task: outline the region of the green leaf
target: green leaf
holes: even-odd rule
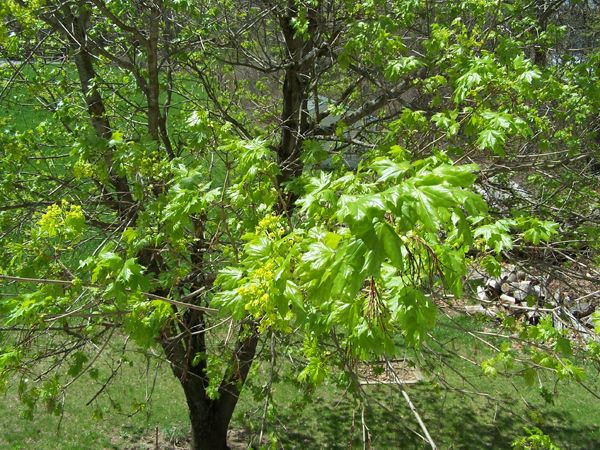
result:
[[[91,279],[92,283],[104,280],[112,273],[116,272],[117,270],[121,268],[122,262],[122,258],[114,252],[101,252],[98,256],[95,262],[95,266],[93,270],[91,275]]]
[[[373,219],[377,218],[381,220],[387,208],[381,194],[371,194],[373,195],[357,196],[342,195],[339,202],[340,206],[338,213],[340,220],[348,224],[354,233],[359,236],[372,228]]]
[[[494,360],[493,359],[491,360],[484,360],[482,363],[482,367],[484,375],[491,377],[493,377],[497,375],[497,370],[494,364]]]
[[[410,73],[423,66],[423,62],[414,56],[407,56],[389,62],[384,73],[389,80],[394,81]]]
[[[337,248],[340,242],[343,238],[341,235],[335,233],[329,232],[328,231],[323,239],[323,241],[326,246],[334,250]]]
[[[504,132],[500,130],[496,129],[485,129],[479,133],[479,136],[477,142],[480,148],[490,150],[497,154],[504,154],[504,147],[506,136]]]
[[[133,290],[147,290],[150,285],[149,280],[143,275],[144,268],[136,262],[135,258],[129,258],[124,263],[117,277],[117,280],[121,281],[129,288]]]
[[[379,222],[376,226],[376,231],[383,245],[383,249],[386,255],[394,266],[401,271],[404,269],[404,258],[402,252],[403,244],[401,239],[390,225],[386,222]]]
[[[597,333],[600,334],[600,311],[598,310],[592,314],[592,321],[594,325],[596,334]]]
[[[525,381],[528,386],[533,386],[535,385],[536,377],[536,371],[532,368],[526,368],[523,372],[523,377]]]
[[[526,70],[518,76],[517,81],[523,81],[529,84],[532,84],[534,80],[541,78],[541,73],[537,70]]]
[[[476,180],[476,175],[473,173],[478,170],[478,166],[474,164],[456,165],[443,164],[433,169],[432,174],[437,177],[438,177],[446,183],[455,187],[470,188]]]
[[[378,158],[370,165],[380,176],[379,182],[392,181],[396,181],[402,177],[410,168],[410,164],[407,160],[399,163],[391,160],[387,158]]]
[[[407,286],[400,290],[397,300],[397,304],[393,306],[392,310],[394,315],[400,326],[408,344],[412,346],[419,346],[426,338],[427,334],[435,325],[437,309],[431,299],[422,292],[412,287]]]
[[[381,241],[377,232],[376,233],[378,222],[373,229],[369,230],[361,235],[361,238],[370,251],[366,253],[364,269],[367,275],[379,276],[380,267],[385,257],[384,246],[383,242]]]
[[[451,189],[446,186],[442,185],[433,185],[429,186],[420,186],[418,189],[426,195],[429,199],[429,203],[432,208],[451,208],[457,205],[457,202],[455,198]]]
[[[502,267],[499,261],[494,256],[488,255],[483,258],[480,262],[481,267],[492,277],[499,277],[501,274]]]
[[[510,233],[510,226],[515,222],[508,220],[499,220],[492,224],[483,225],[475,229],[474,234],[475,238],[481,236],[485,241],[488,247],[493,248],[497,254],[501,253],[503,250],[512,249],[512,239]]]

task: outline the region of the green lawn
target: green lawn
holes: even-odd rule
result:
[[[185,447],[188,425],[185,402],[178,383],[165,364],[152,357],[148,360],[139,353],[127,354],[132,364],[124,364],[121,374],[91,406],[85,406],[110,374],[109,368],[118,362],[119,355],[115,349],[100,361],[100,375],[96,381],[85,375],[70,390],[65,403],[65,412],[62,418],[39,412],[32,421],[20,417],[21,406],[13,388],[0,400],[0,449],[29,449],[152,448],[157,429],[162,448]],[[593,449],[600,443],[600,402],[576,384],[559,384],[553,405],[545,403],[536,388],[529,388],[520,378],[485,377],[479,368],[448,354],[428,372],[427,381],[406,388],[438,447],[447,449],[509,448],[514,439],[523,435],[523,426],[538,426],[553,438],[562,449]],[[264,427],[264,437],[277,439],[280,448],[362,448],[361,406],[341,387],[328,382],[307,397],[304,387],[282,378],[273,383],[272,409],[268,407]],[[365,386],[369,401],[364,411],[365,422],[370,432],[372,447],[378,449],[411,448],[428,448],[418,435],[421,431],[398,388],[392,385]],[[268,363],[261,361],[251,382],[245,389],[232,426],[246,443],[257,442],[263,421],[265,387],[267,383]],[[481,345],[466,341],[457,331],[442,327],[436,337],[449,343],[448,350],[465,351],[476,360],[486,355]],[[597,370],[589,366],[586,383],[594,392],[600,392]],[[489,397],[441,389],[442,378],[459,390],[486,392]],[[278,372],[282,373],[291,369],[282,356]],[[477,328],[482,324],[461,318],[463,325]],[[156,384],[150,400],[146,401],[153,384],[157,363]],[[554,388],[553,380],[547,380],[547,387]]]
[[[33,420],[24,419],[23,414],[25,410],[18,398],[16,385],[0,396],[0,425],[3,431],[0,435],[0,449],[77,449],[122,448],[142,442],[144,438],[154,436],[157,427],[162,438],[175,442],[185,438],[188,429],[185,403],[177,382],[170,374],[164,365],[159,365],[155,385],[152,391],[158,359],[151,360],[148,368],[144,356],[132,354],[126,356],[135,362],[131,365],[124,363],[120,373],[98,399],[87,405],[111,374],[110,368],[117,366],[120,355],[115,349],[99,361],[99,377],[95,380],[85,374],[71,387],[65,399],[63,417],[47,414],[41,404]]]
[[[464,333],[444,326],[436,330],[435,337],[445,344],[446,349],[436,348],[444,357],[424,357],[421,367],[429,366],[427,381],[405,387],[411,399],[422,417],[433,439],[441,449],[509,448],[515,439],[524,435],[523,426],[537,426],[552,437],[561,448],[574,449],[598,448],[600,444],[600,402],[579,385],[566,383],[555,384],[555,380],[541,378],[546,388],[552,390],[556,387],[553,404],[545,403],[536,386],[530,387],[519,377],[505,378],[484,376],[481,368],[452,355],[449,350],[480,360],[490,355],[482,343],[465,338]],[[269,421],[285,448],[350,448],[362,448],[361,410],[357,402],[341,388],[329,384],[318,389],[314,398],[304,400],[302,389],[290,383],[275,383],[273,398],[279,413]],[[397,386],[389,385],[377,385],[364,387],[371,400],[365,410],[365,421],[371,433],[373,447],[379,449],[404,448],[427,448],[425,442],[415,434],[421,432],[419,426]],[[246,401],[241,405],[237,420],[248,428],[259,430],[262,411],[256,404]],[[596,367],[587,367],[586,385],[595,392],[600,392],[600,378]],[[482,328],[482,324],[469,318],[460,317],[462,326],[472,329]],[[446,390],[442,387],[445,382],[455,389]],[[475,395],[467,392],[480,392],[488,395]],[[442,326],[448,321],[441,319]]]

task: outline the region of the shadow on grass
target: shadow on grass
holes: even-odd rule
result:
[[[581,424],[570,413],[536,408],[528,414],[524,406],[517,404],[510,410],[501,407],[490,401],[472,398],[451,393],[439,394],[424,386],[410,389],[410,394],[430,433],[439,448],[452,449],[510,448],[515,439],[525,435],[523,427],[538,426],[563,449],[587,449],[600,448],[598,427]],[[321,397],[301,410],[294,408],[285,408],[278,418],[279,423],[278,434],[284,448],[326,448],[337,449],[362,448],[362,432],[361,409],[349,398],[334,401]],[[372,388],[372,400],[365,410],[365,421],[370,433],[372,447],[376,449],[421,449],[430,447],[417,433],[422,433],[418,424],[399,391],[388,386]]]

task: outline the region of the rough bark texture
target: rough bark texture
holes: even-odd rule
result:
[[[227,432],[230,421],[223,421],[215,409],[215,403],[199,396],[203,393],[196,391],[195,386],[183,385],[190,416],[192,435],[192,450],[228,450],[227,439]]]
[[[91,123],[98,137],[107,140],[112,137],[112,129],[106,114],[106,109],[101,95],[94,83],[96,74],[93,63],[93,57],[88,50],[87,41],[87,29],[89,17],[89,13],[85,8],[81,8],[78,14],[74,13],[69,5],[62,5],[62,17],[55,16],[48,19],[50,24],[59,31],[63,32],[70,45],[74,58],[83,96],[85,100]],[[133,199],[126,179],[117,175],[113,168],[111,152],[106,151],[104,157],[109,173],[109,178],[115,190],[114,196],[120,217],[126,217],[132,213]]]
[[[310,78],[310,70],[315,57],[313,40],[316,24],[315,20],[316,10],[309,9],[309,37],[305,39],[296,30],[292,24],[298,13],[295,1],[289,0],[286,12],[279,20],[285,43],[285,47],[290,59],[285,70],[283,89],[283,105],[281,119],[281,140],[277,150],[279,163],[281,170],[281,175],[278,181],[281,184],[291,180],[302,172],[302,164],[300,158],[300,154],[304,139],[309,129],[309,117],[307,106]],[[289,210],[295,200],[295,196],[291,193],[286,199],[282,209]]]
[[[254,322],[247,321],[242,323],[229,367],[220,385],[218,398],[212,399],[208,397],[207,392],[209,381],[206,371],[207,364],[205,359],[198,360],[196,365],[192,365],[192,361],[197,353],[206,353],[205,333],[190,335],[186,338],[169,338],[177,332],[176,327],[165,330],[161,342],[174,374],[180,381],[185,395],[191,424],[192,450],[224,450],[229,448],[227,444],[227,433],[229,424],[254,358],[258,341],[258,335]],[[201,331],[204,324],[203,314],[196,311],[188,317],[194,321],[197,331]]]
[[[159,85],[158,56],[159,22],[161,16],[152,7],[148,16],[149,23],[148,28],[148,36],[146,49],[147,57],[148,82],[147,101],[148,133],[154,140],[159,141],[160,106],[159,101]]]

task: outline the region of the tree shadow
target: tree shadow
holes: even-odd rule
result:
[[[513,409],[487,401],[419,386],[410,390],[410,396],[438,447],[447,449],[511,448],[512,441],[525,435],[523,427],[537,426],[552,437],[562,449],[591,449],[600,447],[598,427],[582,425],[568,412],[544,409],[535,409],[535,415],[527,414],[525,407],[515,403]],[[302,410],[284,407],[277,420],[282,424],[277,433],[284,448],[325,448],[336,449],[363,448],[362,411],[350,397],[337,399],[322,395]],[[368,428],[372,447],[376,449],[421,449],[430,447],[418,434],[422,432],[415,418],[398,390],[388,386],[372,387],[369,403],[364,412],[365,423]]]

